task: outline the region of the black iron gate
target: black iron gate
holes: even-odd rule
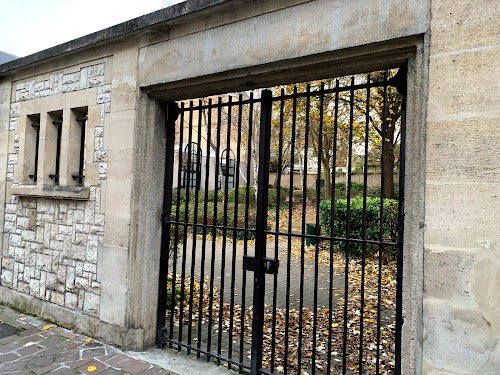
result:
[[[401,307],[405,111],[406,69],[391,70],[245,93],[231,94],[194,101],[166,104],[167,133],[162,245],[160,272],[157,345],[184,348],[230,367],[256,374],[400,373],[402,311]],[[394,170],[399,171],[399,185],[394,183]]]

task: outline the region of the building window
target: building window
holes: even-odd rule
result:
[[[60,165],[61,147],[63,123],[63,115],[62,111],[57,111],[48,113],[48,119],[46,128],[45,151],[45,169],[48,173],[48,177],[52,180],[55,185],[59,185],[60,179]]]
[[[234,188],[235,168],[235,159],[233,151],[229,149],[224,149],[221,155],[221,162],[220,160],[221,165],[222,179],[218,180],[225,184],[227,178],[227,188],[229,189]]]
[[[68,184],[72,181],[78,185],[82,185],[84,176],[85,160],[86,136],[86,130],[87,116],[88,110],[86,106],[82,108],[77,108],[71,109],[68,142],[68,146],[67,175],[71,177],[71,181],[68,177]]]
[[[201,166],[201,150],[196,142],[189,142],[184,149],[183,158],[182,168],[181,173],[181,187],[185,188],[189,188],[191,190],[199,190],[200,186]]]
[[[25,148],[24,152],[25,164],[28,170],[29,175],[28,176],[31,181],[36,184],[38,176],[39,142],[40,144],[40,114],[29,115],[25,135]]]

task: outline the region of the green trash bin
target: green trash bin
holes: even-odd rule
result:
[[[307,229],[307,231],[306,231],[308,235],[315,235],[316,233],[316,224],[310,223],[306,223]],[[307,246],[316,244],[316,238],[306,237],[306,244]]]

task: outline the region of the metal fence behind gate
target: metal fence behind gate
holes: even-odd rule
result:
[[[406,72],[401,68],[396,76],[394,71],[359,75],[253,92],[227,95],[187,102],[167,103],[167,144],[157,345],[182,348],[244,372],[255,374],[338,374],[399,373],[400,362],[402,239],[403,232],[405,95]],[[382,177],[380,190],[368,186],[367,177],[370,172],[380,173]],[[394,190],[387,176],[391,176],[397,163],[401,180]],[[364,184],[356,184],[351,181],[352,173],[362,173]],[[316,175],[316,181],[311,187],[306,176]],[[297,173],[301,176],[300,186],[294,186]],[[270,170],[277,176],[269,182]]]

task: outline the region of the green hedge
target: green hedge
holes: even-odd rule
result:
[[[383,222],[382,239],[385,241],[396,241],[397,233],[398,207],[398,201],[388,199],[384,199],[383,208]],[[367,197],[366,204],[366,240],[379,240],[380,230],[380,198]],[[350,238],[361,239],[363,230],[363,197],[357,197],[350,200]],[[334,223],[332,236],[339,237],[346,237],[347,204],[347,199],[337,199],[334,205]],[[330,233],[331,229],[331,200],[324,200],[320,202],[320,215],[322,228],[325,233]],[[360,255],[362,251],[362,244],[351,243],[348,254],[356,256]],[[343,241],[336,243],[342,251],[345,252],[347,244]],[[370,254],[377,250],[372,246],[367,246],[367,253]]]

